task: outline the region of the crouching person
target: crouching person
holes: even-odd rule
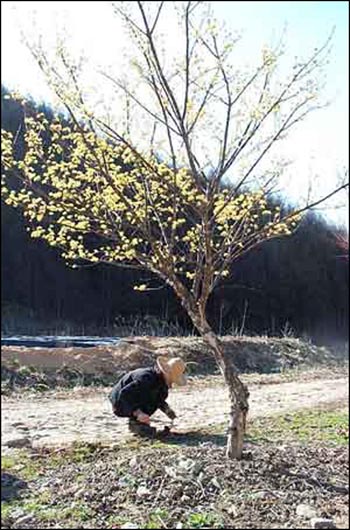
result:
[[[186,379],[184,374],[186,366],[184,362],[179,358],[167,359],[162,356],[158,358],[154,367],[146,368],[140,368],[132,371],[123,376],[115,385],[109,397],[112,404],[113,413],[119,417],[128,417],[130,431],[141,436],[153,438],[156,434],[156,429],[150,425],[150,416],[159,409],[167,415],[172,420],[176,418],[176,414],[169,406],[166,401],[168,394],[168,390],[174,385],[182,385],[186,384]]]

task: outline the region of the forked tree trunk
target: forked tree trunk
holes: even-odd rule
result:
[[[249,407],[248,403],[249,393],[247,388],[241,381],[232,360],[228,358],[224,351],[223,344],[211,328],[206,319],[196,313],[189,312],[191,319],[202,337],[210,347],[223,374],[229,390],[229,395],[231,404],[230,409],[230,417],[226,450],[226,455],[230,458],[240,459],[242,456],[244,437],[246,428],[246,419]]]

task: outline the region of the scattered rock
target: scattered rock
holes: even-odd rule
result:
[[[135,467],[137,465],[138,461],[137,456],[135,456],[131,458],[129,462],[129,466],[131,467]]]
[[[170,477],[174,479],[178,478],[177,477],[177,473],[176,468],[169,466],[165,466],[164,469],[165,473]]]
[[[235,505],[232,504],[227,506],[226,511],[227,513],[234,517],[236,517],[238,513],[238,511]]]
[[[123,477],[118,480],[118,486],[122,488],[124,487],[128,487],[130,482],[129,481],[127,478]]]
[[[191,459],[181,459],[178,463],[178,467],[180,470],[187,471],[191,471],[195,465],[195,461]]]
[[[86,491],[85,487],[83,487],[74,492],[74,496],[78,498],[82,497],[82,495],[83,497]]]
[[[183,494],[185,495],[182,495],[181,499],[180,499],[182,503],[188,502],[191,498],[190,496]]]
[[[32,514],[27,514],[21,517],[16,520],[16,526],[24,524],[31,520],[33,516]]]
[[[310,505],[301,503],[301,504],[298,505],[296,509],[296,514],[299,516],[306,518],[311,519],[316,517],[316,510]]]
[[[332,518],[312,518],[311,521],[311,528],[316,529],[333,529],[337,528]]]
[[[220,489],[220,485],[216,477],[215,477],[213,478],[212,478],[210,482],[211,482],[211,483],[215,488]]]
[[[258,491],[253,494],[252,494],[254,498],[259,499],[267,499],[269,496],[268,492],[264,491],[266,490],[260,490],[262,491]],[[298,507],[297,509],[297,514],[298,512]],[[302,506],[301,504],[300,506]],[[298,515],[300,515],[299,513]]]
[[[137,524],[129,522],[126,523],[119,527],[122,529],[137,529],[140,527]]]
[[[138,497],[142,497],[147,496],[151,494],[151,492],[147,487],[143,486],[139,486],[136,492],[136,494]]]
[[[181,459],[178,463],[176,469],[179,474],[186,475],[186,474],[197,475],[202,471],[203,465],[201,462],[193,460],[194,459]]]

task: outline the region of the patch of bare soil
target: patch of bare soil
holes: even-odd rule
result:
[[[32,399],[25,393],[23,399],[2,398],[2,445],[6,447],[21,446],[37,447],[70,444],[74,442],[110,442],[122,440],[129,436],[126,424],[126,420],[113,416],[108,398],[109,389],[99,389],[78,395],[80,391],[61,394],[60,398],[51,393]],[[335,403],[345,405],[348,400],[348,377],[322,378],[305,381],[300,380],[278,384],[250,385],[250,417],[264,416],[298,409]],[[208,427],[227,421],[229,409],[229,400],[226,387],[222,384],[196,387],[190,383],[187,387],[176,388],[171,392],[168,401],[170,405],[178,414],[175,424],[176,431],[185,432],[192,429]],[[162,426],[168,422],[163,414],[159,411],[152,417],[155,425]]]

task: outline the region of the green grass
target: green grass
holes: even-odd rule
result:
[[[293,412],[256,419],[248,421],[248,425],[245,440],[252,443],[287,442],[292,441],[304,443],[313,442],[321,442],[334,446],[347,446],[349,442],[349,411],[344,409],[328,410],[320,409],[305,409]],[[221,423],[206,428],[198,432],[202,437],[206,435],[210,438],[219,440],[221,436],[224,445],[226,440],[225,434],[227,427],[227,423]]]
[[[1,470],[10,473],[17,475],[22,479],[26,481],[31,480],[37,477],[40,469],[35,461],[31,458],[26,450],[18,450],[15,456],[11,455],[3,455],[1,461]]]
[[[184,528],[218,528],[220,524],[220,519],[218,515],[214,513],[195,512],[188,515]]]
[[[155,512],[150,514],[149,518],[144,528],[149,529],[155,529],[164,528],[165,524],[164,522],[169,518],[169,513],[167,510],[158,508],[153,511]]]
[[[101,450],[101,446],[97,444],[75,444],[68,448],[61,451],[57,451],[48,449],[44,449],[32,455],[25,449],[17,449],[12,455],[2,455],[1,469],[4,472],[10,473],[26,481],[34,480],[45,473],[47,470],[67,465],[67,463],[82,463],[92,461],[97,453]],[[78,475],[77,480],[81,480],[83,478]]]
[[[43,521],[70,521],[81,522],[88,521],[96,513],[84,502],[73,502],[71,506],[64,507],[60,506],[52,506],[50,497],[45,491],[45,495],[32,498],[29,500],[22,499],[22,500],[2,502],[1,510],[2,520],[4,522],[9,519],[14,512],[21,511],[23,515],[31,514],[39,519]]]
[[[347,411],[341,410],[330,411],[322,410],[305,410],[256,420],[248,427],[247,438],[248,441],[286,441],[293,440],[303,442],[317,441],[331,444],[344,446],[348,445],[349,439],[348,431],[349,427],[349,415]]]
[[[1,516],[2,520],[7,520],[11,513],[13,509],[13,503],[5,501],[2,501],[1,504]]]

